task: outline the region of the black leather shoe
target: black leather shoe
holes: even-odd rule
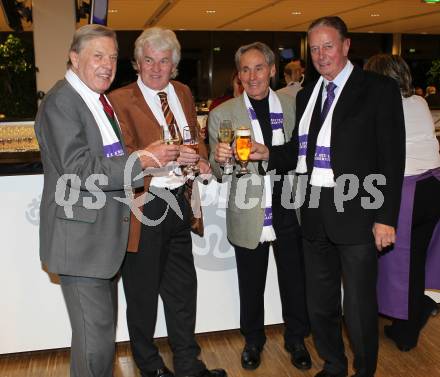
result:
[[[225,370],[223,369],[214,369],[210,370],[206,369],[200,372],[195,375],[185,376],[188,377],[227,377],[227,374]]]
[[[298,343],[291,345],[286,345],[285,347],[287,351],[291,354],[291,361],[293,365],[297,368],[301,370],[307,370],[311,368],[311,358],[309,353],[304,343]]]
[[[143,373],[141,373],[142,377],[174,377],[174,374],[165,366],[162,368],[160,368],[154,371]]]
[[[316,374],[315,377],[347,377],[347,373],[333,374],[325,370],[322,370]]]
[[[398,340],[393,331],[393,327],[390,325],[386,325],[385,327],[384,325],[384,330],[385,336],[392,340],[396,345],[399,350],[403,352],[407,352],[411,350],[411,349],[415,347],[415,345],[412,345],[406,344]]]
[[[261,348],[257,346],[251,345],[245,345],[244,349],[241,356],[241,364],[243,368],[249,370],[253,370],[259,367],[261,360],[260,356],[261,350]]]

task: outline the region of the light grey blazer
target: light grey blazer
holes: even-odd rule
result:
[[[235,245],[251,249],[255,249],[258,245],[264,220],[264,208],[262,204],[263,190],[264,186],[262,173],[264,169],[260,162],[249,162],[248,167],[253,177],[247,176],[238,179],[234,172],[230,177],[231,181],[226,216],[227,234],[229,241]],[[210,112],[208,122],[210,152],[210,161],[214,175],[218,178],[222,178],[222,170],[219,164],[214,159],[215,148],[218,141],[218,128],[222,120],[231,120],[235,130],[241,126],[246,126],[252,129],[251,124],[244,101],[243,95],[223,103]],[[283,124],[286,141],[290,140],[295,124],[295,104],[291,97],[277,93],[282,107],[284,119]],[[250,202],[257,204],[247,206]],[[252,139],[256,139],[252,131]],[[249,208],[243,208],[243,203]]]
[[[116,200],[115,196],[124,198],[124,169],[128,156],[106,158],[103,153],[103,142],[97,125],[92,114],[81,97],[65,79],[57,83],[47,94],[41,104],[35,122],[35,129],[40,148],[44,172],[44,185],[40,209],[40,258],[50,272],[83,277],[110,278],[116,274],[123,260],[126,251],[129,225],[130,207]],[[60,179],[60,187],[66,187],[65,197],[79,198],[72,207],[72,217],[55,199],[56,185],[63,174],[73,174],[79,177],[81,185],[74,185],[71,181]],[[143,185],[143,179],[133,181],[134,177],[142,171],[139,162],[136,158],[132,171],[128,176],[127,184],[139,187]],[[92,174],[104,174],[108,179],[107,185],[94,181],[96,188],[86,189],[86,179]],[[101,208],[85,208],[84,199],[89,200],[96,205],[97,195],[101,196],[100,201],[105,200],[105,205]]]

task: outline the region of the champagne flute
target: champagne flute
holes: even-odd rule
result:
[[[191,132],[191,128],[188,126],[183,128],[183,145],[189,147],[194,150],[198,155],[199,153],[199,136],[197,128],[192,130],[195,132]],[[200,170],[197,164],[193,164],[189,165],[183,169],[184,173],[191,173],[191,172],[196,175],[200,172]]]
[[[168,125],[166,124],[162,126],[162,132],[161,136],[162,140],[164,143],[169,145],[174,144],[178,145],[182,144],[180,133],[176,131],[174,137],[170,131],[171,127],[175,128],[174,124]]]
[[[164,144],[171,145],[178,145],[182,144],[182,139],[180,133],[175,125],[173,124],[167,125],[169,124],[164,124],[161,128],[161,139]],[[169,174],[173,174],[177,176],[181,176],[182,172],[177,162],[173,161],[175,162],[172,162],[172,172],[171,170]],[[174,128],[175,131],[173,135],[169,129]]]
[[[251,137],[251,132],[249,128],[245,127],[241,127],[236,130],[236,136],[235,140],[236,142],[236,151],[239,159],[240,169],[237,175],[244,175],[249,173],[247,166],[251,149],[252,144]]]
[[[232,127],[232,122],[229,120],[224,120],[220,122],[220,126],[218,132],[218,138],[219,142],[224,143],[231,145],[234,139],[234,131]],[[232,157],[229,157],[223,165],[224,170],[224,174],[228,175],[232,173],[233,170]]]

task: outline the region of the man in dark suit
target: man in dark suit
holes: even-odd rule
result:
[[[99,25],[88,25],[80,28],[75,32],[69,53],[68,69],[64,80],[58,82],[47,94],[41,104],[35,122],[35,129],[40,148],[44,172],[44,185],[40,210],[40,256],[43,263],[51,273],[58,273],[72,328],[70,377],[113,377],[113,362],[116,325],[116,275],[125,257],[129,228],[130,208],[117,199],[126,197],[123,190],[143,183],[135,178],[147,166],[148,158],[135,159],[130,180],[126,181],[124,176],[128,157],[114,114],[103,93],[109,88],[115,76],[117,57],[117,40],[114,31]]]
[[[123,264],[122,275],[127,304],[127,321],[134,359],[143,377],[226,377],[226,372],[222,369],[208,370],[203,362],[199,360],[200,348],[195,339],[197,280],[192,251],[191,224],[191,206],[184,196],[188,194],[186,179],[180,168],[162,176],[146,176],[141,194],[147,194],[142,210],[145,218],[153,221],[142,223],[132,214],[127,256]],[[169,154],[168,149],[173,146],[161,141],[162,128],[166,126],[175,133],[175,139],[184,134],[184,129],[189,127],[193,136],[199,131],[194,103],[190,90],[187,86],[171,79],[177,75],[177,68],[180,58],[180,45],[173,31],[155,27],[145,30],[135,41],[135,67],[139,74],[138,81],[110,93],[110,100],[115,109],[129,151],[138,150],[140,145],[159,159]],[[173,352],[174,375],[165,365],[153,341],[156,323],[159,294],[163,301],[169,341]],[[177,160],[178,164],[197,163],[202,174],[210,172],[205,144],[200,142],[199,149],[200,156],[187,146],[179,145],[180,154]],[[172,202],[176,203],[178,210],[168,205]],[[178,216],[179,209],[182,215]]]
[[[321,75],[318,81],[304,88],[297,96],[297,127],[290,143],[269,149],[254,142],[252,160],[269,159],[268,171],[274,168],[280,173],[295,168],[297,173],[306,173],[310,176],[301,213],[306,271],[306,292],[313,337],[319,354],[325,361],[324,367],[315,377],[346,377],[348,370],[342,337],[341,320],[342,316],[340,283],[342,279],[344,288],[344,316],[354,355],[355,377],[373,377],[376,369],[378,346],[377,304],[376,293],[377,261],[376,251],[389,246],[394,242],[404,168],[405,138],[403,113],[399,89],[393,80],[366,72],[352,65],[347,57],[350,45],[345,24],[339,17],[324,17],[313,22],[308,31],[308,38],[313,65]]]

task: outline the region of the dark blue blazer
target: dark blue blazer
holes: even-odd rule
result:
[[[339,211],[334,200],[336,190],[329,188],[321,188],[319,207],[310,209],[309,202],[311,185],[307,184],[307,192],[304,203],[301,208],[301,219],[304,238],[314,239],[319,227],[323,226],[330,239],[335,243],[348,244],[368,243],[373,241],[372,227],[375,222],[389,225],[396,226],[399,209],[405,162],[405,135],[404,120],[401,96],[397,83],[392,79],[354,67],[352,72],[336,104],[332,120],[331,149],[331,163],[335,179],[344,174],[351,174],[357,177],[359,182],[358,194],[352,199],[343,203],[343,212]],[[296,168],[298,149],[298,127],[295,127],[294,135],[289,143],[282,146],[271,148],[268,170],[276,169],[279,174]],[[317,137],[321,126],[320,117],[322,87],[312,117],[308,138],[307,169],[309,175],[312,170]],[[366,209],[361,205],[367,201],[373,201],[378,198],[378,192],[364,189],[365,178],[371,174],[382,174],[386,179],[386,185],[374,185],[383,195],[383,204],[377,209]],[[316,82],[300,91],[297,96],[297,125],[303,114]]]

